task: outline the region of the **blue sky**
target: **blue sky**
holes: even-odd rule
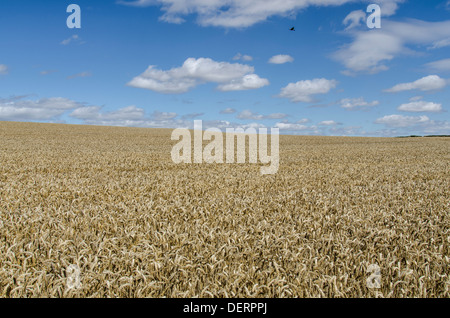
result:
[[[429,1],[399,0],[368,1],[364,0],[219,0],[59,1],[3,0],[0,5],[0,120],[147,127],[193,127],[193,119],[202,119],[205,127],[278,127],[281,134],[364,136],[392,136],[416,134],[450,134],[450,0]],[[369,15],[366,11],[369,4],[378,4],[381,8],[381,28],[370,29],[365,21]],[[73,3],[81,7],[81,28],[68,28],[66,7]]]

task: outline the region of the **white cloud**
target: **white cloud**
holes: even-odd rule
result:
[[[375,2],[379,4],[381,8],[381,15],[385,17],[390,16],[395,14],[398,8],[398,4],[401,3],[405,2],[405,0],[379,0]],[[366,2],[373,3],[374,3],[374,1],[373,0],[369,0]]]
[[[312,95],[321,94],[326,94],[332,89],[336,87],[337,81],[333,80],[329,80],[324,78],[318,78],[316,79],[299,81],[295,83],[289,83],[286,87],[282,88],[279,97],[289,98],[292,102],[313,102]]]
[[[293,62],[294,59],[290,56],[288,55],[278,54],[280,55],[276,55],[270,58],[268,62],[274,64],[283,64],[289,62]]]
[[[273,119],[282,119],[286,117],[287,117],[287,115],[283,113],[274,113],[267,115],[263,115],[256,113],[251,112],[253,111],[248,110],[244,110],[237,115],[236,118],[241,119],[250,120],[254,120]]]
[[[183,76],[178,75],[180,69],[174,69],[167,71],[163,71],[155,69],[154,66],[149,66],[145,72],[131,80],[127,85],[129,86],[151,90],[161,93],[171,94],[172,93],[184,93],[199,84],[195,78],[189,78],[187,73]]]
[[[94,119],[95,119],[99,117],[99,110],[102,108],[99,106],[89,106],[85,107],[81,107],[74,110],[70,115],[70,116],[75,118],[84,120],[93,118]]]
[[[410,19],[403,22],[397,22],[384,19],[382,28],[378,29],[361,31],[348,31],[348,34],[354,38],[351,43],[343,47],[333,54],[332,57],[340,62],[347,68],[344,74],[349,75],[358,72],[375,73],[389,69],[386,63],[403,54],[410,54],[414,52],[410,47],[416,46],[433,45],[441,45],[445,44],[446,39],[450,38],[450,21],[436,22],[429,22],[418,20]]]
[[[70,116],[77,119],[82,120],[84,124],[95,125],[121,126],[130,127],[170,127],[185,126],[189,124],[187,121],[174,119],[179,115],[171,112],[166,112],[154,111],[152,115],[146,116],[144,109],[132,105],[112,111],[102,111],[102,107],[96,106],[79,107],[72,112]]]
[[[187,119],[191,120],[202,116],[205,114],[203,113],[188,113],[190,114],[186,114],[181,117],[183,120],[187,120]],[[175,114],[176,116],[176,113],[172,113],[170,114]]]
[[[366,14],[364,11],[360,10],[355,10],[348,14],[343,21],[344,26],[345,25],[349,25],[346,28],[346,30],[348,30],[356,27],[362,24],[366,19]]]
[[[260,120],[264,119],[264,116],[259,114],[254,113],[248,110],[244,110],[236,116],[236,118],[241,119],[245,119]]]
[[[345,136],[357,136],[365,133],[360,129],[363,127],[359,126],[350,126],[348,127],[333,127],[329,129],[329,132],[334,135]]]
[[[412,101],[412,102],[400,105],[398,108],[399,111],[412,112],[442,112],[442,104],[432,103],[434,102],[420,101]]]
[[[431,70],[434,71],[440,72],[443,71],[443,72],[450,71],[450,58],[446,59],[444,59],[432,62],[425,64],[426,67]]]
[[[393,35],[379,32],[357,32],[353,43],[336,52],[333,57],[344,64],[349,71],[375,73],[389,69],[384,65],[379,62],[392,60],[402,49],[402,41]]]
[[[80,37],[77,35],[72,35],[72,36],[62,41],[60,44],[65,45],[67,45],[73,42],[77,42],[81,44],[85,42],[82,42]]]
[[[154,111],[150,116],[146,115],[144,109],[134,106],[130,106],[113,111],[103,111],[101,107],[95,106],[79,107],[73,111],[70,116],[77,119],[82,120],[83,124],[94,125],[119,126],[132,127],[165,128],[193,128],[193,119],[200,116],[205,115],[202,113],[194,113],[186,114],[181,116],[173,112],[168,112]],[[250,127],[257,128],[266,127],[263,125],[255,122],[240,124],[222,120],[203,120],[202,123],[203,128],[209,128],[213,127],[221,129],[236,127],[241,127],[245,129]]]
[[[243,90],[256,89],[269,85],[269,81],[267,79],[261,78],[258,75],[254,74],[248,74],[241,78],[233,80],[230,83],[224,84],[219,85],[218,88],[220,91],[236,91]]]
[[[0,65],[0,75],[4,75],[8,74],[8,72],[9,70],[7,65],[1,64]]]
[[[281,122],[279,122],[274,125],[274,128],[279,128],[280,130],[295,131],[304,131],[309,130],[312,128],[309,126],[297,123]]]
[[[89,123],[104,123],[109,122],[112,124],[117,121],[122,122],[127,121],[131,122],[136,121],[141,121],[145,118],[145,113],[144,109],[132,105],[132,106],[125,107],[118,110],[107,112],[101,112],[102,107],[96,106],[91,106],[78,108],[73,111],[70,115],[71,117],[83,120]],[[159,120],[159,118],[156,119]]]
[[[152,115],[152,117],[156,120],[167,120],[172,119],[178,116],[177,113],[171,112],[164,112],[154,111]],[[191,113],[190,115],[192,115]],[[197,113],[196,115],[198,115]]]
[[[448,135],[450,132],[450,122],[448,121],[437,121],[433,120],[427,125],[423,128],[424,133],[427,134],[443,134]]]
[[[445,120],[441,121],[432,120],[426,116],[414,116],[392,115],[388,115],[374,121],[377,124],[382,124],[389,128],[385,131],[381,131],[382,134],[389,136],[400,135],[400,134],[407,135],[411,134],[412,130],[416,134],[426,135],[427,134],[449,134],[450,128],[450,122]]]
[[[92,107],[85,107],[74,110],[70,115],[70,116],[78,119],[82,119],[88,122],[93,122],[100,123],[100,122],[113,124],[118,121],[121,122],[125,121],[132,122],[138,122],[143,120],[145,116],[145,111],[141,108],[132,105],[115,111],[105,112],[101,112],[101,107],[94,106]],[[156,120],[160,120],[158,117]]]
[[[42,75],[46,75],[51,74],[57,72],[57,70],[44,70],[39,73]]]
[[[367,108],[375,106],[379,104],[379,101],[375,101],[369,102],[365,101],[363,97],[358,97],[360,98],[349,98],[341,99],[339,102],[342,108],[349,110],[362,109],[367,109]]]
[[[220,111],[220,114],[231,114],[236,113],[236,109],[232,108],[227,108],[225,109]]]
[[[233,57],[233,60],[251,61],[253,60],[253,57],[248,55],[243,55],[240,53],[239,53]]]
[[[338,123],[333,120],[327,120],[325,121],[321,121],[319,124],[319,125],[324,126],[334,126],[340,124]]]
[[[331,126],[325,126],[307,125],[311,120],[304,118],[295,122],[291,122],[287,120],[284,120],[275,124],[273,127],[278,128],[286,133],[298,134],[311,135],[322,135],[326,134],[326,130],[329,130]]]
[[[442,48],[445,47],[450,46],[450,38],[445,38],[447,39],[444,39],[434,42],[431,47],[428,48],[429,50]]]
[[[445,79],[443,79],[436,75],[430,75],[425,77],[424,77],[413,82],[408,83],[404,83],[398,84],[393,87],[384,91],[394,93],[405,91],[414,90],[429,91],[434,90],[438,90],[444,88],[447,84]]]
[[[418,101],[424,98],[422,97],[424,96],[416,96],[412,97],[409,99],[411,102]]]
[[[272,113],[270,114],[265,116],[266,119],[282,119],[288,117],[288,115],[283,113]]]
[[[69,110],[82,106],[82,104],[68,99],[59,97],[49,98],[44,98],[37,100],[23,100],[21,96],[20,98],[0,99],[0,120],[14,120],[18,121],[33,120],[50,120],[55,119]]]
[[[160,20],[173,23],[180,23],[184,22],[184,17],[191,14],[196,14],[198,24],[205,26],[215,26],[237,28],[248,27],[257,23],[264,21],[273,16],[291,16],[301,10],[311,6],[339,6],[347,3],[354,2],[354,0],[143,0],[127,1],[119,0],[118,3],[137,7],[156,6],[160,6],[164,13],[160,18]],[[386,16],[394,14],[402,0],[378,0],[384,16]],[[359,0],[365,4],[370,3],[372,0]]]
[[[374,122],[377,124],[383,124],[390,127],[395,127],[399,128],[404,127],[408,127],[416,125],[429,123],[431,120],[426,116],[418,116],[420,117],[412,116],[406,116],[394,114],[392,115],[388,115],[381,118],[379,118]]]
[[[243,128],[244,130],[248,128],[256,128],[254,129],[263,128],[267,128],[266,126],[260,123],[253,122],[247,123],[240,123],[232,122],[221,120],[203,120],[202,123],[202,127],[203,129],[208,128],[217,128],[223,130],[227,128]]]
[[[130,86],[147,89],[162,93],[171,94],[185,93],[199,84],[210,82],[219,83],[218,90],[225,91],[256,89],[269,84],[269,80],[260,78],[257,74],[253,74],[254,68],[250,66],[238,63],[218,62],[208,58],[188,58],[181,67],[171,69],[166,71],[155,69],[155,66],[149,66],[145,72],[131,80],[128,84]]]
[[[72,79],[80,77],[88,77],[92,76],[92,73],[88,71],[83,71],[85,72],[81,72],[67,77],[67,79]]]

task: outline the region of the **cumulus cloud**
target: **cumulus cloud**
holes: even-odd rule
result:
[[[319,135],[321,132],[321,128],[320,128],[315,125],[305,125],[310,122],[310,120],[305,118],[294,122],[288,121],[290,120],[285,120],[278,122],[273,127],[277,128],[285,133],[300,134],[311,135]]]
[[[207,1],[203,0],[139,0],[129,1],[119,0],[118,3],[137,7],[160,6],[164,13],[160,18],[160,20],[172,23],[181,23],[185,21],[184,17],[191,14],[196,14],[198,24],[205,26],[216,26],[232,28],[239,28],[248,27],[257,23],[264,21],[273,16],[290,16],[310,6],[339,6],[347,3],[354,2],[354,0],[260,0],[211,0]],[[382,11],[385,16],[394,14],[402,0],[379,0]],[[360,0],[360,2],[365,4],[370,3],[370,0]]]
[[[339,102],[342,108],[349,110],[366,109],[374,106],[379,105],[379,101],[375,101],[369,102],[365,101],[363,97],[358,97],[360,98],[349,98],[341,99]]]
[[[441,78],[436,75],[431,75],[424,77],[413,82],[405,83],[398,84],[393,87],[384,91],[394,93],[405,91],[414,90],[429,91],[434,90],[438,90],[444,88],[447,84],[446,80]]]
[[[279,122],[274,125],[275,128],[279,128],[280,130],[293,131],[305,131],[313,129],[316,129],[316,127],[314,127],[308,126],[300,123],[280,122]]]
[[[392,115],[387,115],[381,118],[379,118],[374,122],[377,124],[383,124],[390,127],[395,127],[399,128],[404,127],[408,127],[416,125],[429,123],[431,121],[429,117],[425,116],[406,116],[394,114]]]
[[[256,89],[269,85],[269,81],[267,79],[261,78],[258,75],[254,74],[248,74],[241,78],[233,80],[229,83],[225,84],[222,84],[217,87],[220,91],[234,91],[245,90]]]
[[[14,120],[18,121],[35,120],[53,120],[65,113],[67,111],[82,106],[82,104],[69,99],[58,97],[48,98],[44,98],[37,100],[23,100],[23,97],[17,97],[19,98],[0,99],[0,120]]]
[[[245,119],[260,120],[264,119],[264,116],[259,114],[254,113],[248,110],[245,110],[241,112],[241,113],[236,116],[236,118],[241,119]]]
[[[243,128],[244,130],[248,128],[252,128],[256,129],[263,128],[269,128],[264,125],[260,123],[253,122],[247,123],[239,123],[222,120],[203,120],[202,123],[202,127],[203,129],[210,128],[216,128],[220,129],[225,132],[226,127],[227,128]]]
[[[390,16],[395,14],[399,7],[399,4],[405,2],[405,0],[378,0],[377,2],[380,6],[381,10],[381,14],[386,17]],[[370,0],[366,2],[373,3],[373,2],[374,1]]]
[[[113,111],[103,111],[101,107],[91,106],[93,107],[85,107],[77,109],[70,114],[71,117],[82,120],[83,124],[130,127],[157,128],[184,128],[193,129],[194,123],[193,119],[203,115],[203,113],[193,113],[182,115],[174,113],[155,111],[150,115],[146,115],[144,110],[135,106],[130,106]],[[242,127],[240,128],[261,128],[266,126],[253,122],[241,124],[224,120],[202,120],[202,125],[203,129],[210,128],[217,128],[221,129]]]
[[[347,68],[347,72],[343,74],[349,75],[353,72],[361,72],[376,73],[387,69],[389,68],[380,62],[392,60],[396,54],[400,53],[402,49],[402,43],[400,39],[391,34],[386,34],[379,32],[373,32],[369,33],[365,32],[358,32],[355,37],[354,41],[350,44],[336,52],[333,57],[344,64]]]
[[[400,111],[409,112],[442,112],[442,104],[434,103],[435,102],[419,101],[412,101],[409,103],[404,104],[400,105],[397,109]]]
[[[400,22],[384,19],[382,29],[353,31],[353,30],[347,32],[353,39],[350,44],[344,46],[333,54],[332,57],[343,64],[346,68],[343,74],[352,75],[359,72],[370,73],[376,73],[388,69],[387,63],[402,54],[410,54],[414,51],[409,47],[418,46],[430,46],[428,45],[440,46],[444,45],[450,36],[450,20],[439,22],[429,22],[412,19]]]
[[[184,115],[180,115],[174,112],[163,112],[156,110],[148,116],[144,109],[132,105],[113,111],[107,111],[98,106],[86,106],[80,107],[72,111],[69,115],[70,117],[81,120],[83,124],[94,125],[120,126],[131,127],[166,128],[193,128],[193,119],[204,115],[204,113],[189,113]],[[262,124],[254,122],[240,124],[223,120],[203,120],[203,128],[209,128],[213,127],[221,129],[237,127],[248,128],[250,127],[257,128],[265,127]],[[242,119],[251,120],[257,120],[271,118],[277,119],[282,118],[281,114],[271,114],[266,116],[250,113],[251,114],[242,113]]]
[[[145,72],[131,80],[127,85],[134,87],[152,90],[160,93],[173,94],[185,93],[200,84],[210,82],[221,84],[217,88],[222,91],[229,91],[255,89],[268,85],[269,81],[260,77],[254,73],[254,68],[250,66],[238,63],[218,62],[208,58],[188,58],[181,67],[175,68],[165,71],[156,69],[155,66],[149,66]]]
[[[117,110],[109,111],[103,110],[103,108],[98,106],[91,106],[79,107],[69,114],[70,117],[81,120],[83,124],[92,125],[120,126],[125,127],[162,128],[193,128],[193,119],[204,115],[204,113],[191,113],[180,115],[174,112],[164,112],[156,110],[148,115],[143,108],[136,107],[134,104]],[[203,128],[214,127],[220,128],[225,127],[232,127],[234,124],[227,121],[215,120],[203,120]]]
[[[272,64],[282,64],[290,62],[293,62],[294,58],[288,55],[278,54],[280,55],[276,55],[270,58],[268,62]]]
[[[430,125],[425,125],[425,127],[423,127],[423,132],[426,134],[443,134],[448,135],[450,131],[450,122],[445,120],[441,121],[432,120],[429,124]]]
[[[138,108],[135,106],[129,106],[115,111],[105,112],[101,112],[101,107],[97,106],[90,106],[76,109],[70,114],[71,117],[84,120],[89,123],[96,122],[96,123],[103,122],[128,121],[138,121],[143,119],[145,112],[142,108]]]
[[[450,130],[450,122],[445,120],[440,121],[438,120],[433,120],[426,116],[414,116],[392,115],[388,115],[374,121],[377,124],[383,124],[388,128],[385,130],[377,132],[387,136],[392,136],[402,134],[411,134],[411,130],[418,134],[424,135],[429,134],[448,134]]]
[[[332,89],[336,87],[338,82],[335,80],[330,80],[323,78],[318,78],[311,80],[305,80],[299,81],[295,83],[289,83],[286,87],[282,88],[279,97],[287,98],[294,102],[313,102],[314,100],[312,96],[319,94],[326,94]]]
[[[305,118],[295,122],[291,122],[287,120],[275,123],[274,127],[278,128],[285,133],[299,134],[312,135],[325,135],[330,133],[334,135],[354,135],[361,134],[361,127],[352,126],[348,127],[343,127],[342,124],[332,120],[321,121],[318,125],[306,125],[311,121]]]
[[[141,108],[134,106],[130,106],[112,111],[103,111],[101,106],[87,106],[83,103],[60,97],[42,98],[37,100],[25,99],[27,95],[11,97],[6,99],[0,99],[0,120],[19,121],[61,122],[61,116],[67,114],[73,118],[81,120],[83,124],[143,127],[176,127],[183,123],[179,120],[173,120],[178,114],[155,111],[151,116],[145,116],[145,111]]]
[[[70,116],[75,118],[84,120],[95,119],[99,117],[99,112],[101,108],[100,106],[88,106],[84,107],[81,107],[74,110],[70,115]]]
[[[8,66],[3,64],[0,64],[0,75],[4,75],[8,74]]]

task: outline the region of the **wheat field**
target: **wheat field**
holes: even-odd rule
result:
[[[288,297],[450,297],[450,291],[450,138],[385,138],[280,136],[280,165],[277,175],[260,175],[258,164],[173,164],[170,155],[172,145],[170,129],[152,129],[7,122],[0,123],[0,297]],[[79,270],[79,285],[68,289],[69,269],[74,264]]]

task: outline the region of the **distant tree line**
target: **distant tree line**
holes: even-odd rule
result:
[[[404,138],[421,137],[450,137],[450,135],[427,135],[423,136],[417,135],[411,135],[407,136],[398,136],[394,138]]]

